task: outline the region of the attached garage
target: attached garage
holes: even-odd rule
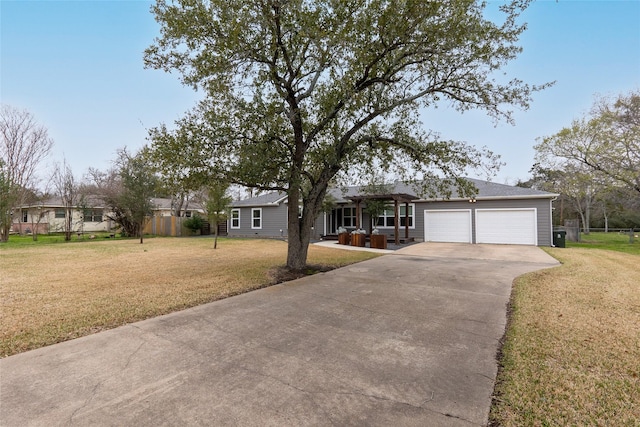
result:
[[[467,209],[458,209],[454,210],[424,210],[425,230],[425,241],[438,242],[472,243],[472,223],[471,210]]]
[[[558,194],[532,189],[467,178],[477,191],[473,197],[459,195],[457,187],[443,194],[430,194],[426,197],[414,193],[421,189],[413,184],[397,181],[386,187],[383,194],[369,194],[360,186],[327,189],[327,194],[332,197],[333,207],[316,218],[312,230],[313,239],[338,239],[338,229],[345,228],[349,233],[360,227],[368,234],[373,232],[372,218],[367,211],[367,202],[371,200],[385,200],[389,205],[389,209],[377,223],[378,230],[389,237],[397,234],[400,240],[408,240],[434,242],[507,244],[553,246],[552,219],[552,204]],[[231,236],[254,237],[282,237],[287,224],[287,194],[274,192],[235,202],[232,205],[240,221],[229,229]],[[260,221],[261,229],[256,229],[251,221],[254,211],[261,211]],[[398,208],[397,219],[394,213]]]
[[[475,210],[476,222],[476,243],[506,244],[537,245],[537,211],[534,207],[530,209],[479,209]]]

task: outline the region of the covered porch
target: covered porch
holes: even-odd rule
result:
[[[328,232],[322,238],[326,240],[338,240],[338,228],[345,228],[350,232],[357,230],[365,230],[365,240],[370,241],[373,229],[381,225],[373,223],[373,219],[365,213],[367,202],[372,200],[387,202],[392,208],[393,215],[392,219],[393,227],[393,234],[386,234],[388,242],[397,245],[413,241],[413,238],[409,236],[409,231],[413,217],[410,203],[419,197],[405,193],[388,193],[390,194],[357,195],[345,197],[350,203],[342,203],[335,207],[328,214],[326,227]],[[389,231],[389,227],[383,227],[385,231]]]

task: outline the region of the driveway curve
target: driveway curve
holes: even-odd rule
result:
[[[559,265],[555,260],[536,247],[422,243],[365,262],[66,342],[0,360],[0,426],[76,425],[123,425],[334,426],[480,426],[486,424],[497,369],[496,352],[505,328],[507,307],[513,279],[523,273]]]

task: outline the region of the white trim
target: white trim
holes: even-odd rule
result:
[[[327,234],[327,212],[323,212],[323,235],[326,236]]]
[[[466,219],[468,227],[468,233],[465,237],[464,240],[460,239],[452,239],[448,241],[463,243],[473,243],[473,236],[472,209],[424,209],[424,238],[425,242],[431,241],[444,242],[448,239],[443,239],[437,236],[430,236],[428,224],[427,217],[429,213],[463,213],[467,214],[468,218]]]
[[[342,227],[349,228],[356,228],[356,224],[359,222],[362,226],[362,209],[360,209],[360,217],[358,222],[358,215],[357,217],[358,210],[355,205],[347,205],[339,207],[342,211]],[[345,224],[345,218],[350,218],[352,223],[349,225]],[[350,209],[351,213],[348,217],[345,213],[345,209]]]
[[[240,221],[241,215],[241,209],[239,208],[232,208],[231,211],[230,217],[229,222],[230,220],[229,228],[232,229],[240,229],[241,227],[241,219]],[[238,213],[237,220],[237,226],[233,226],[234,219],[233,215],[235,211],[236,212]]]
[[[247,203],[249,204],[243,204],[237,205],[239,204],[234,204],[233,203],[232,208],[238,208],[236,209],[255,207],[272,207],[279,206],[279,204],[277,203],[263,203],[251,204]]]
[[[500,196],[477,196],[472,199],[479,201],[506,200],[517,200],[540,199],[552,199],[559,196],[559,194],[553,193],[538,195],[522,195]],[[464,198],[457,197],[448,199],[444,198],[431,198],[417,199],[413,201],[417,203],[432,202],[450,202],[469,201],[470,198]]]
[[[505,244],[517,244],[538,246],[538,221],[537,208],[482,208],[480,209],[476,209],[476,243]],[[492,239],[484,237],[482,234],[484,231],[481,226],[479,218],[483,215],[482,214],[489,212],[533,212],[533,242],[522,243],[517,241],[496,241]],[[506,228],[510,225],[505,223],[502,226]]]
[[[252,208],[251,211],[251,219],[250,217],[251,225],[251,229],[262,229],[263,216],[262,215],[262,208]],[[254,226],[254,220],[257,220],[255,219],[259,219],[259,226]],[[254,217],[254,212],[256,212],[256,211],[260,212],[259,217]]]

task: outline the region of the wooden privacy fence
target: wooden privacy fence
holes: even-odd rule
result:
[[[205,235],[212,234],[215,232],[207,221],[205,221],[203,227],[199,233],[194,233],[183,225],[183,222],[189,218],[173,216],[155,216],[149,218],[143,230],[143,233],[152,235],[173,237],[190,236],[200,234]],[[221,221],[218,225],[218,235],[227,235],[227,225],[226,221]]]
[[[191,231],[181,225],[186,218],[174,216],[155,216],[148,219],[142,233],[160,236],[165,236],[178,237],[192,235]]]

